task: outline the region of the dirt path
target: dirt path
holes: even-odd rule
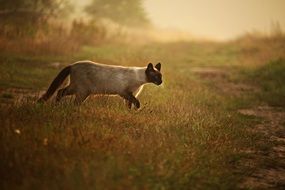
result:
[[[258,189],[285,189],[285,132],[284,127],[285,117],[285,113],[280,109],[268,106],[257,106],[259,107],[248,109],[242,109],[237,111],[244,115],[260,117],[264,119],[263,122],[257,125],[252,128],[252,132],[264,135],[265,139],[268,143],[273,145],[273,149],[265,150],[254,151],[252,159],[260,162],[264,164],[261,167],[245,180],[243,186],[248,187],[252,187]]]
[[[237,112],[243,115],[258,117],[262,119],[262,122],[248,129],[255,134],[261,135],[264,137],[262,142],[255,142],[261,144],[261,147],[268,144],[270,148],[258,148],[258,150],[246,150],[252,154],[247,163],[252,167],[258,168],[250,176],[246,177],[241,185],[241,188],[248,189],[285,189],[285,112],[281,108],[271,107],[264,103],[255,107],[237,110]],[[246,94],[244,92],[258,92],[259,88],[246,84],[229,82],[227,79],[229,73],[217,68],[193,68],[192,72],[194,73],[203,79],[214,81],[216,87],[224,93],[235,96],[238,98]]]

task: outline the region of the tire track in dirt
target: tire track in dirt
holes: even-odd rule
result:
[[[284,128],[285,116],[285,112],[281,110],[283,109],[272,107],[266,105],[264,106],[259,106],[254,108],[237,110],[239,113],[244,115],[251,116],[259,117],[263,118],[263,122],[255,126],[251,129],[253,133],[262,134],[268,142],[274,146],[269,150],[264,150],[254,151],[251,159],[257,161],[262,160],[260,161],[264,164],[254,172],[253,175],[246,178],[243,184],[244,187],[249,187],[257,189],[285,189],[285,132]]]
[[[263,136],[266,141],[256,143],[268,144],[272,145],[272,148],[263,150],[247,150],[245,151],[250,152],[251,156],[248,161],[249,167],[257,167],[255,171],[249,176],[244,179],[240,186],[243,189],[285,189],[285,113],[282,108],[272,107],[262,103],[262,105],[245,109],[236,110],[237,112],[243,115],[262,118],[262,122],[249,129],[249,131],[255,134]],[[259,88],[248,84],[240,83],[234,83],[227,80],[230,73],[221,69],[205,67],[206,68],[193,68],[192,72],[204,80],[211,80],[218,89],[224,93],[235,96],[237,98],[246,95],[245,93],[254,93],[259,92]]]

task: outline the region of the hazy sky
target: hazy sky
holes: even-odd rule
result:
[[[212,37],[218,39],[227,39],[235,37],[249,31],[258,30],[258,31],[267,32],[270,30],[271,23],[278,21],[284,30],[285,28],[285,0],[145,0],[145,6],[150,19],[152,20],[155,25],[164,28],[175,28],[183,30],[186,30],[195,35],[206,37]]]

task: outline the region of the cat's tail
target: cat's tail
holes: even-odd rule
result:
[[[59,72],[59,73],[52,82],[45,94],[42,95],[40,99],[39,98],[37,102],[44,102],[48,100],[54,93],[57,89],[64,81],[68,75],[69,75],[71,70],[71,66],[68,66],[66,67]]]

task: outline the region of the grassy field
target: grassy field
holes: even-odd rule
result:
[[[0,189],[225,189],[256,188],[250,183],[243,182],[263,165],[268,162],[269,158],[257,159],[251,158],[255,153],[262,151],[269,153],[275,144],[268,141],[266,136],[251,130],[256,125],[264,122],[265,118],[239,113],[240,109],[254,108],[260,105],[277,106],[282,111],[285,106],[285,55],[284,38],[272,38],[250,39],[246,38],[226,43],[198,42],[156,43],[139,46],[116,44],[93,47],[82,47],[78,53],[60,56],[15,54],[6,52],[0,52],[0,101],[1,105],[0,116]],[[119,97],[90,97],[80,108],[71,104],[72,98],[66,98],[61,104],[56,104],[52,101],[46,104],[35,104],[37,97],[46,90],[53,77],[66,65],[82,59],[87,59],[103,63],[133,66],[144,66],[150,62],[162,62],[163,86],[147,85],[139,97],[142,107],[139,111],[128,110]],[[284,187],[285,183],[279,180],[279,183],[268,184],[277,189]],[[277,162],[271,160],[272,166]]]

